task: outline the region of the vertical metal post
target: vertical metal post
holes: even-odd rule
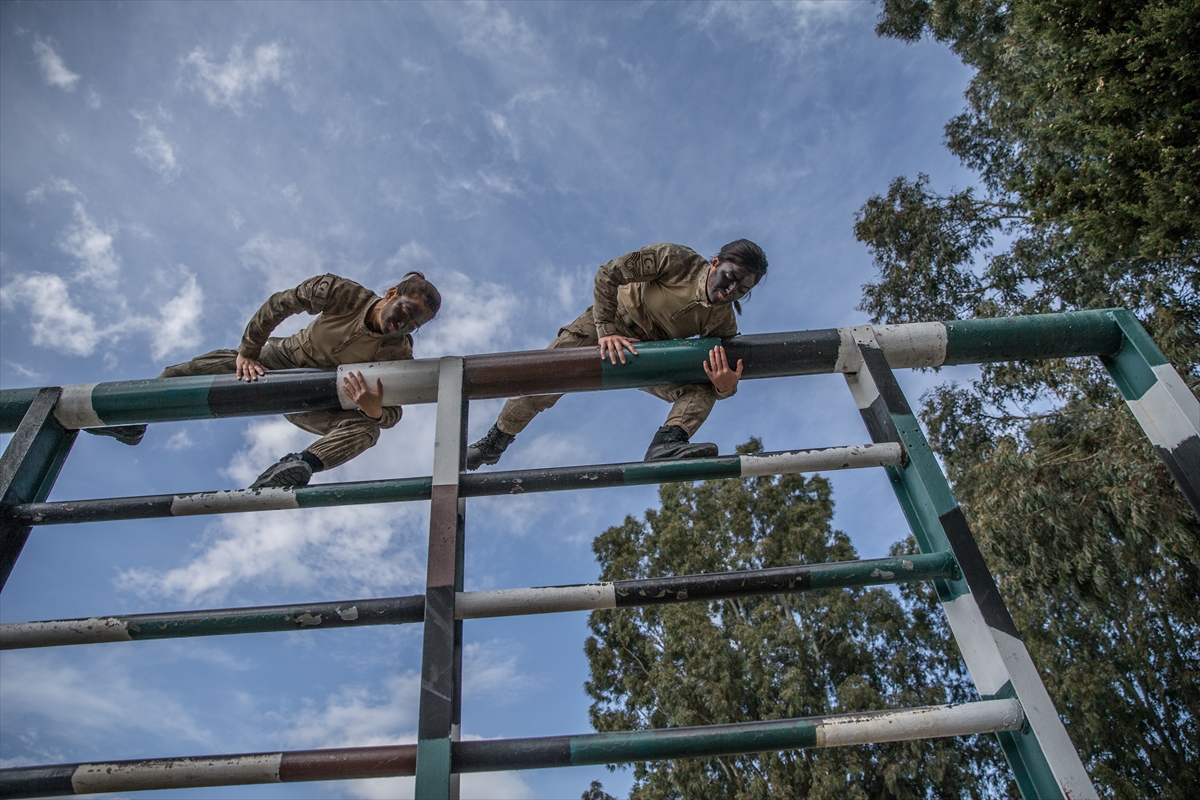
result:
[[[1124,339],[1121,350],[1114,356],[1101,358],[1130,409],[1173,476],[1196,514],[1200,518],[1200,403],[1135,317],[1124,309],[1110,312],[1121,329]]]
[[[48,495],[77,435],[77,431],[63,429],[52,413],[62,391],[58,386],[40,389],[30,405],[0,460],[0,590],[2,590],[30,534],[31,526],[10,519],[6,511],[8,507],[21,503],[43,501]]]
[[[440,364],[430,518],[430,531],[425,609],[415,797],[419,800],[457,800],[458,780],[452,770],[451,751],[460,734],[461,707],[462,623],[455,620],[455,595],[463,588],[463,554],[465,501],[459,490],[459,477],[464,465],[467,410],[463,392],[463,358],[443,357]]]
[[[902,442],[908,459],[906,465],[886,468],[890,481],[919,546],[924,553],[950,550],[958,561],[963,577],[957,580],[939,580],[934,583],[952,631],[978,691],[984,699],[1017,697],[1028,721],[1023,731],[997,733],[1023,796],[1029,800],[1097,798],[1097,794],[1064,727],[1004,603],[946,479],[869,326],[850,329],[856,354],[850,354],[846,379],[874,442]]]

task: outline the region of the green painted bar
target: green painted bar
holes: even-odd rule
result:
[[[1115,355],[1102,360],[1125,400],[1138,401],[1159,380],[1152,368],[1169,363],[1160,349],[1134,316],[1124,309],[1113,310],[1112,315],[1124,336],[1123,345]]]
[[[732,457],[706,459],[689,459],[665,462],[641,462],[626,466],[623,477],[625,485],[638,485],[740,477],[741,473],[741,459]]]
[[[571,762],[574,766],[693,757],[768,751],[776,751],[812,747],[817,744],[818,721],[788,720],[776,722],[751,723],[734,729],[724,726],[715,730],[705,728],[665,729],[650,731],[635,731],[570,737]]]
[[[5,389],[0,392],[0,432],[11,432],[16,430],[33,400],[40,391],[39,387],[29,388]]]
[[[810,590],[843,588],[939,578],[960,579],[961,573],[953,553],[946,551],[924,554],[914,554],[864,562],[836,562],[812,566]]]
[[[118,425],[143,418],[148,407],[154,409],[156,418],[181,420],[213,417],[207,399],[215,376],[205,375],[176,378],[166,381],[153,380],[125,381],[97,384],[92,391],[92,407],[99,418],[108,424]]]
[[[1106,355],[1112,355],[1120,349],[1123,337],[1110,309],[1038,315],[946,321],[947,341],[946,365],[1032,359]]]
[[[722,343],[718,338],[637,343],[638,355],[626,354],[627,363],[614,365],[607,359],[602,360],[602,379],[604,389],[635,388],[650,385],[680,385],[708,383],[709,379],[703,369],[703,364],[711,349]]]
[[[313,508],[346,505],[399,502],[431,499],[432,476],[424,477],[318,485],[296,488],[296,500],[300,508]]]

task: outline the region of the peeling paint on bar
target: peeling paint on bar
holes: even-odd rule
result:
[[[0,650],[140,640],[303,630],[313,630],[420,622],[424,615],[424,595],[403,597],[362,599],[328,603],[235,608],[103,617],[84,619],[10,623],[0,624]]]
[[[991,700],[972,703],[776,721],[526,739],[473,741],[455,744],[455,766],[460,773],[662,760],[676,758],[709,757],[742,753],[828,747],[877,741],[900,741],[912,739],[976,734],[1018,729],[1024,721],[1020,705],[1014,700]]]
[[[969,703],[751,723],[519,739],[452,742],[453,769],[456,773],[501,771],[714,756],[739,753],[829,747],[1018,730],[1025,720],[1019,702],[1010,698]],[[13,798],[229,785],[408,776],[415,774],[417,745],[375,747],[157,759],[0,769],[0,797]]]
[[[675,576],[603,583],[456,593],[455,616],[458,620],[639,606],[852,587],[958,577],[958,568],[951,552],[869,560],[793,566],[735,572]],[[288,631],[420,622],[424,617],[424,595],[403,597],[351,600],[332,603],[256,607],[0,624],[0,650],[199,636]]]
[[[79,794],[245,784],[280,783],[279,773],[282,753],[239,756],[222,756],[202,758],[149,760],[141,762],[81,764],[72,775],[72,789],[74,794]]]
[[[340,366],[334,370],[287,370],[270,372],[256,383],[244,383],[229,375],[113,382],[66,387],[58,419],[68,429],[106,425],[157,422],[352,407],[340,388],[340,379],[347,371],[362,370],[384,380],[386,402],[400,404],[432,402],[436,394],[436,359]],[[1113,310],[883,326],[873,328],[892,368],[932,366],[1005,360],[1115,354],[1123,338]],[[620,368],[601,361],[590,348],[535,351],[468,356],[464,360],[464,382],[468,400],[563,391],[584,391],[706,381],[701,364],[718,339],[643,343],[631,363]],[[724,342],[731,358],[744,360],[747,379],[845,371],[845,328],[732,337]],[[0,432],[14,431],[33,396],[30,389],[0,389]]]
[[[896,465],[903,462],[903,448],[898,443],[884,443],[704,459],[696,459],[462,474],[461,495],[465,497],[581,489],[603,486],[626,486],[682,481],[759,476],[825,470]],[[432,477],[326,484],[288,489],[233,490],[187,494],[79,500],[22,504],[11,509],[13,518],[32,525],[47,525],[191,515],[201,515],[425,500],[431,497]]]

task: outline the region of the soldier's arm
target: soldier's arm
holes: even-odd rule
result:
[[[327,274],[308,279],[295,288],[273,294],[260,308],[247,325],[238,349],[239,355],[246,359],[256,360],[270,335],[277,326],[290,316],[303,312],[315,315],[327,310],[334,314],[352,308],[354,301],[359,299],[362,293],[370,294],[367,290],[353,282],[331,274]]]
[[[718,324],[710,331],[706,331],[703,335],[707,337],[719,338],[723,340],[735,336],[739,333],[735,317],[731,313],[727,319]],[[737,393],[737,383],[736,379],[731,387],[723,391],[717,387],[714,380],[714,387],[718,399],[727,399]],[[725,361],[726,367],[730,375],[736,371],[739,380],[741,376],[741,361],[739,360],[737,370],[730,370],[728,362],[725,358],[724,348],[720,347],[720,360]],[[707,373],[709,371],[709,363],[707,360],[704,365]],[[710,353],[710,361],[715,354],[715,350]],[[715,359],[712,366],[717,366]],[[712,376],[710,372],[710,380]]]
[[[616,316],[619,286],[630,283],[649,281],[657,278],[666,266],[663,248],[657,245],[651,245],[607,262],[598,269],[594,282],[593,311],[598,337],[602,338],[616,334]]]

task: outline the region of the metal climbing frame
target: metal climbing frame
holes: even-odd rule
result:
[[[0,770],[0,797],[25,797],[166,788],[415,775],[417,798],[456,798],[459,773],[654,760],[995,732],[1025,798],[1080,798],[1096,796],[892,369],[1020,359],[1099,356],[1193,508],[1200,514],[1200,404],[1130,313],[1118,309],[1026,317],[881,326],[737,337],[724,343],[732,359],[745,360],[745,378],[843,372],[871,436],[872,444],[675,462],[625,464],[474,474],[462,472],[468,400],[503,396],[702,382],[702,360],[715,341],[695,340],[642,344],[639,358],[622,367],[598,360],[591,350],[557,350],[352,366],[384,380],[386,404],[437,402],[434,472],[432,477],[321,485],[290,490],[240,491],[44,502],[80,427],[354,407],[340,389],[343,370],[274,372],[252,385],[224,375],[0,392],[0,432],[16,431],[0,463],[0,588],[34,526],[85,522],[429,499],[431,505],[427,587],[424,595],[311,604],[0,624],[0,650],[147,639],[422,622],[424,631],[418,743],[405,745],[17,767]],[[463,619],[620,607],[913,581],[932,580],[982,701],[964,704],[732,725],[460,743]],[[569,586],[463,593],[465,498],[475,496],[766,475],[870,466],[885,468],[922,554],[900,558]]]

